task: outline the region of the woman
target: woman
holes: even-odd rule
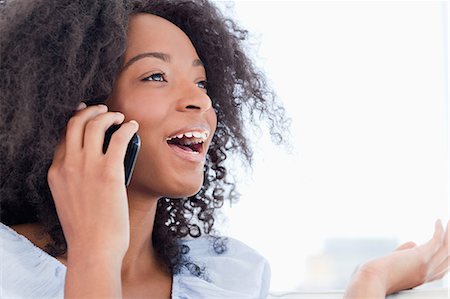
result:
[[[269,287],[269,268],[264,259],[241,243],[216,237],[213,230],[215,210],[221,207],[225,199],[235,199],[234,184],[230,183],[224,163],[229,153],[237,152],[250,161],[251,155],[243,129],[244,109],[251,108],[267,117],[272,124],[274,136],[281,136],[282,111],[275,103],[261,76],[254,69],[242,49],[241,42],[247,34],[228,21],[208,2],[152,1],[27,1],[14,0],[1,7],[2,53],[1,114],[3,118],[1,127],[2,161],[1,178],[2,222],[60,261],[56,263],[41,252],[33,257],[26,256],[33,251],[20,240],[4,250],[9,264],[3,264],[4,269],[26,269],[5,277],[2,283],[3,296],[40,297],[61,296],[65,286],[65,296],[130,297],[180,298],[243,297],[264,297]],[[135,132],[139,133],[142,143],[130,185],[124,186],[123,158],[127,143]],[[122,127],[114,133],[105,156],[101,150],[106,128],[120,122]],[[82,100],[106,97],[105,105],[95,105],[73,112]],[[19,239],[5,228],[6,238]],[[193,239],[179,243],[184,236]],[[48,270],[49,276],[36,274]]]
[[[222,206],[224,199],[235,200],[234,185],[228,181],[225,163],[228,153],[241,153],[244,159],[251,163],[252,153],[243,129],[244,121],[256,111],[268,120],[275,140],[281,142],[286,123],[283,110],[275,101],[262,76],[253,67],[240,45],[246,33],[224,17],[207,1],[28,1],[12,0],[2,7],[1,23],[2,53],[1,106],[2,123],[0,137],[2,160],[1,177],[2,223],[2,237],[3,273],[2,294],[7,297],[64,297],[241,298],[263,298],[267,296],[270,275],[268,265],[260,255],[240,242],[217,237],[213,229],[215,210]],[[359,296],[363,293],[379,295],[398,290],[395,281],[382,280],[387,269],[397,271],[395,278],[408,288],[411,275],[401,269],[406,261],[415,268],[431,263],[410,263],[423,257],[423,253],[407,256],[405,248],[390,262],[381,259],[360,268],[349,288],[348,297]],[[123,161],[128,142],[136,131],[141,137],[142,145],[130,185],[125,188]],[[121,124],[120,129],[114,133],[106,153],[102,152],[104,133],[113,124]],[[104,98],[104,105],[85,106],[81,99]],[[441,239],[436,253],[445,249],[442,228],[438,226],[435,239]],[[28,288],[19,287],[24,280]]]

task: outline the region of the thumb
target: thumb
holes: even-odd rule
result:
[[[417,246],[416,243],[415,243],[411,241],[408,242],[407,242],[401,245],[394,250],[394,251],[398,251],[402,250],[409,249],[413,248]]]

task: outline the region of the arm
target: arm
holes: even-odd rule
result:
[[[85,254],[73,255],[69,254],[68,259],[64,295],[65,298],[91,298],[95,293],[95,298],[121,298],[122,291],[121,288],[121,259],[114,258],[110,258],[105,254],[98,254],[98,255],[90,253],[91,254]]]
[[[344,298],[346,299],[369,298],[378,299],[390,294],[415,287],[425,283],[440,279],[445,276],[449,269],[449,244],[450,234],[449,230],[450,222],[447,224],[447,228],[445,232],[440,221],[435,224],[435,232],[433,238],[423,245],[418,246],[411,242],[405,243],[392,253],[386,256],[372,260],[361,266],[355,273],[346,291]]]
[[[128,203],[124,180],[124,158],[128,142],[137,130],[137,123],[124,123],[111,139],[107,152],[103,154],[102,149],[105,132],[112,124],[122,123],[124,119],[123,114],[107,112],[107,107],[103,105],[88,107],[81,105],[79,110],[69,121],[65,134],[55,150],[52,164],[48,172],[48,182],[67,244],[68,259],[65,286],[65,298],[80,298],[121,297],[121,269],[123,257],[128,249],[130,236]]]

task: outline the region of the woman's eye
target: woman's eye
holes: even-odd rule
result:
[[[197,82],[197,86],[206,90],[207,88],[207,82],[206,80],[202,80],[204,81]]]
[[[163,73],[155,73],[143,79],[145,81],[151,81],[164,82],[168,82],[165,79],[165,74]]]

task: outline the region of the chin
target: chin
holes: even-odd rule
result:
[[[181,180],[176,183],[171,185],[172,186],[166,186],[168,187],[165,193],[166,198],[167,197],[176,198],[183,198],[192,196],[198,193],[202,187],[203,183],[203,178],[199,179],[189,180]]]
[[[129,188],[141,193],[147,194],[152,196],[174,198],[184,198],[192,196],[198,193],[202,187],[203,183],[203,177],[196,178],[191,176],[191,180],[186,180],[176,179],[169,182],[165,181],[153,182],[149,185],[148,180],[142,180],[132,179]]]
[[[192,196],[198,193],[200,190],[202,186],[203,185],[199,185],[195,186],[184,186],[184,188],[179,188],[178,190],[174,190],[168,193],[171,193],[165,196],[167,197],[174,198],[183,198]]]

